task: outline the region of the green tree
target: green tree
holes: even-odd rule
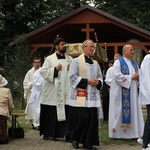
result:
[[[122,0],[124,1],[116,0],[96,0],[95,3],[95,7],[96,7],[115,16],[124,20],[128,22],[136,25],[142,28],[150,31],[150,1],[148,0]]]
[[[9,47],[5,52],[5,62],[4,64],[5,74],[8,81],[8,86],[11,90],[12,94],[14,100],[20,100],[20,108],[22,108],[24,107],[23,90],[23,83],[24,77],[26,73],[31,67],[31,59],[33,59],[29,56],[29,52],[30,50],[27,45],[27,41],[25,40],[24,36],[22,36],[20,37],[20,41],[16,46],[14,50],[13,48],[13,53],[8,52],[10,51]],[[11,50],[12,52],[12,49]]]
[[[80,3],[80,0],[76,1],[77,0],[70,0],[66,1],[58,0],[53,1],[49,0],[21,0],[0,0],[0,46],[1,50],[0,57],[1,58],[3,58],[3,52],[7,46],[9,42],[16,38],[16,35],[19,35],[26,34],[38,28],[67,13],[81,6],[86,4],[86,0],[82,0]],[[0,65],[4,63],[3,62],[2,59],[0,59]]]

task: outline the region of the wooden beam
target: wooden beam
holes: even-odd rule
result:
[[[113,47],[118,46],[122,46],[126,44],[132,44],[134,46],[150,46],[150,42],[146,42],[132,43],[122,42],[120,43],[99,43],[101,47],[102,46],[115,46]],[[31,47],[51,47],[54,45],[51,43],[49,44],[32,44]],[[72,43],[66,43],[69,44],[74,44]]]
[[[49,44],[32,44],[31,47],[53,47],[53,44],[51,43]]]
[[[114,50],[114,54],[118,53],[118,46],[115,45]]]
[[[125,42],[120,42],[122,43],[105,43],[107,44],[103,43],[99,43],[101,47],[102,46],[106,46],[104,45],[109,46],[115,46],[113,47],[118,46],[124,46],[126,44],[130,44],[134,46],[150,46],[150,42],[141,42],[137,43],[135,42],[131,43],[127,42],[129,43]]]
[[[88,23],[86,23],[86,28],[82,28],[81,31],[82,32],[86,32],[86,39],[90,39],[90,32],[94,32],[95,31],[94,28],[90,28],[90,24]]]
[[[142,50],[143,50],[147,53],[149,53],[149,51],[145,46],[141,46]]]
[[[34,47],[34,48],[30,53],[29,55],[35,54],[33,53],[36,52],[39,47]]]
[[[131,43],[127,42],[129,43],[125,42],[120,42],[122,43],[99,43],[100,46],[105,47],[110,47],[108,46],[113,47],[114,47],[114,53],[118,53],[118,46],[122,46],[122,47],[126,44],[130,44],[134,46],[139,46],[143,49],[141,50],[144,50],[147,54],[149,50],[144,46],[149,46],[150,48],[150,42],[137,42],[139,43],[135,42]],[[37,49],[42,47],[45,48],[43,47],[48,48],[53,47],[53,44],[51,43],[49,44],[33,44],[30,46],[34,48],[33,49],[30,54],[30,55],[34,54],[37,50]],[[72,43],[66,43],[69,44],[74,44]]]

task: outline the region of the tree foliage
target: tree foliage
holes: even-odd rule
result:
[[[53,1],[49,0],[21,0],[0,0],[0,47],[1,49],[0,58],[4,58],[3,57],[3,52],[7,46],[9,42],[16,38],[17,34],[18,35],[26,34],[38,28],[67,13],[81,6],[86,4],[86,0],[82,0],[82,2],[74,0],[70,0],[66,1],[58,0]],[[0,65],[2,65],[3,64],[2,59],[0,59]]]
[[[148,0],[122,0],[124,1],[116,0],[96,0],[95,2],[95,6],[100,9],[119,18],[136,25],[142,28],[150,31],[150,1]]]
[[[28,54],[29,54],[30,50],[28,47],[27,42],[24,37],[25,36],[21,36],[20,38],[20,42],[16,45],[15,49],[11,49],[12,53],[10,53],[10,49],[7,49],[6,48],[5,55],[5,60],[4,64],[5,74],[8,81],[8,85],[11,90],[13,98],[15,99],[19,99],[21,102],[21,106],[22,108],[24,103],[23,94],[23,83],[24,77],[27,71],[32,67],[31,64],[31,56],[30,58]]]

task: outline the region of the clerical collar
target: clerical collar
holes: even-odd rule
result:
[[[60,54],[56,53],[57,58],[60,59],[65,59],[65,55],[64,54]]]
[[[85,62],[91,64],[93,64],[93,60],[91,58],[84,55],[85,57]]]

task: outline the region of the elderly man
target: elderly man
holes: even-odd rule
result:
[[[135,139],[142,136],[143,132],[144,124],[141,106],[139,105],[138,98],[138,82],[139,76],[138,72],[139,70],[138,66],[136,62],[132,60],[134,53],[134,49],[132,45],[128,44],[123,46],[123,57],[121,57],[117,60],[115,62],[113,66],[113,76],[110,91],[110,99],[109,120],[109,136],[110,138],[129,139]]]
[[[70,109],[70,127],[72,135],[72,146],[77,149],[79,147],[79,143],[83,143],[83,148],[90,150],[96,150],[96,147],[92,146],[94,145],[99,145],[98,124],[98,113],[97,109],[101,106],[100,97],[100,93],[99,91],[102,86],[103,81],[102,76],[101,70],[99,64],[90,57],[93,55],[94,47],[95,49],[94,44],[92,40],[85,40],[82,45],[83,53],[78,57],[74,59],[73,60],[70,67],[70,76],[69,74],[71,86],[70,103],[69,101]]]

